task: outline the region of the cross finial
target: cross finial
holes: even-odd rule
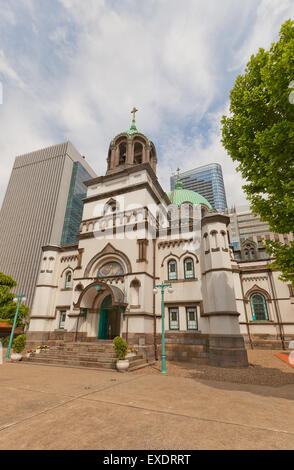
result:
[[[178,166],[177,171],[177,175],[179,179],[180,176],[180,169]]]
[[[132,115],[133,113],[133,122],[135,122],[135,113],[138,111],[134,106],[133,109],[131,112]]]

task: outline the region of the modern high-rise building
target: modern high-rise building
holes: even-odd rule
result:
[[[227,211],[230,218],[230,224],[228,228],[230,239],[230,243],[237,253],[239,250],[241,256],[242,247],[246,241],[253,241],[257,248],[263,248],[263,240],[275,240],[287,245],[293,238],[293,233],[285,234],[278,234],[270,231],[268,222],[262,222],[259,215],[255,215],[250,209],[249,206],[244,205],[244,206],[235,207]],[[268,257],[265,252],[261,252],[261,255],[266,258]],[[250,253],[248,253],[249,257]]]
[[[207,199],[216,210],[223,212],[227,207],[226,195],[225,190],[221,165],[217,163],[214,163],[196,168],[179,174],[180,179],[183,183],[184,189],[188,189],[197,192]],[[173,175],[170,179],[170,183],[171,191],[173,191],[175,187],[177,176]]]
[[[29,153],[16,157],[5,196],[0,213],[0,271],[12,276],[17,282],[16,293],[24,293],[27,297],[27,305],[31,306],[33,299],[42,253],[42,246],[49,245],[62,245],[73,244],[77,242],[76,236],[79,232],[79,226],[82,216],[83,205],[82,200],[86,193],[86,188],[82,181],[95,177],[95,173],[85,160],[70,142],[60,144]]]

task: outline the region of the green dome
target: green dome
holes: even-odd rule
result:
[[[131,139],[134,134],[140,135],[146,138],[149,143],[150,143],[150,141],[148,137],[142,133],[137,130],[135,122],[133,121],[131,126],[130,129],[129,129],[118,134],[112,139],[111,144],[117,139],[117,137],[124,135],[126,135]]]
[[[210,203],[201,195],[191,190],[184,189],[183,186],[182,181],[178,180],[175,186],[175,190],[167,194],[172,204],[175,204],[179,206],[184,203],[191,203],[196,206],[200,204],[205,205],[211,210],[213,209]]]

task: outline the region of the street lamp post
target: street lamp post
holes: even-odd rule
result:
[[[161,300],[162,320],[162,368],[161,373],[163,374],[167,374],[166,365],[165,344],[165,335],[164,314],[164,289],[168,287],[168,292],[171,293],[173,292],[172,285],[171,283],[165,285],[163,281],[162,282],[162,283],[158,285],[155,285],[153,290],[154,294],[157,294],[157,289],[160,288],[161,290]]]
[[[14,333],[15,328],[18,316],[20,305],[22,302],[26,300],[26,296],[24,294],[20,294],[19,296],[18,294],[14,300],[15,301],[17,301],[17,307],[11,332],[9,343],[5,359],[9,359],[10,351],[13,339]]]

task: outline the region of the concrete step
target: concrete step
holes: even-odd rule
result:
[[[83,355],[91,357],[95,357],[102,356],[115,358],[116,357],[114,352],[106,351],[101,352],[93,351],[87,351],[79,350],[75,351],[67,350],[49,349],[51,350],[43,350],[38,354],[46,355],[50,356],[49,355],[53,354],[58,355],[73,355],[71,356]]]
[[[133,367],[130,367],[129,370],[131,372],[141,369],[146,368],[155,364],[156,364],[156,361],[153,361],[149,362],[145,362],[145,363],[141,365],[137,365]]]
[[[111,358],[99,357],[91,357],[80,355],[76,356],[68,355],[47,355],[37,354],[39,355],[30,356],[29,360],[35,360],[50,361],[55,360],[60,361],[58,360],[75,361],[81,361],[99,363],[115,363],[116,359]]]
[[[143,359],[137,359],[133,361],[130,361],[129,371],[130,370],[131,370],[138,367],[139,366],[140,366],[144,364],[146,364],[146,360],[142,358]]]
[[[101,369],[115,369],[115,362],[109,362],[87,361],[70,359],[48,358],[41,357],[35,356],[28,358],[24,358],[23,361],[27,363],[33,363],[57,365],[67,365],[73,367],[77,366],[78,367],[98,368]]]

